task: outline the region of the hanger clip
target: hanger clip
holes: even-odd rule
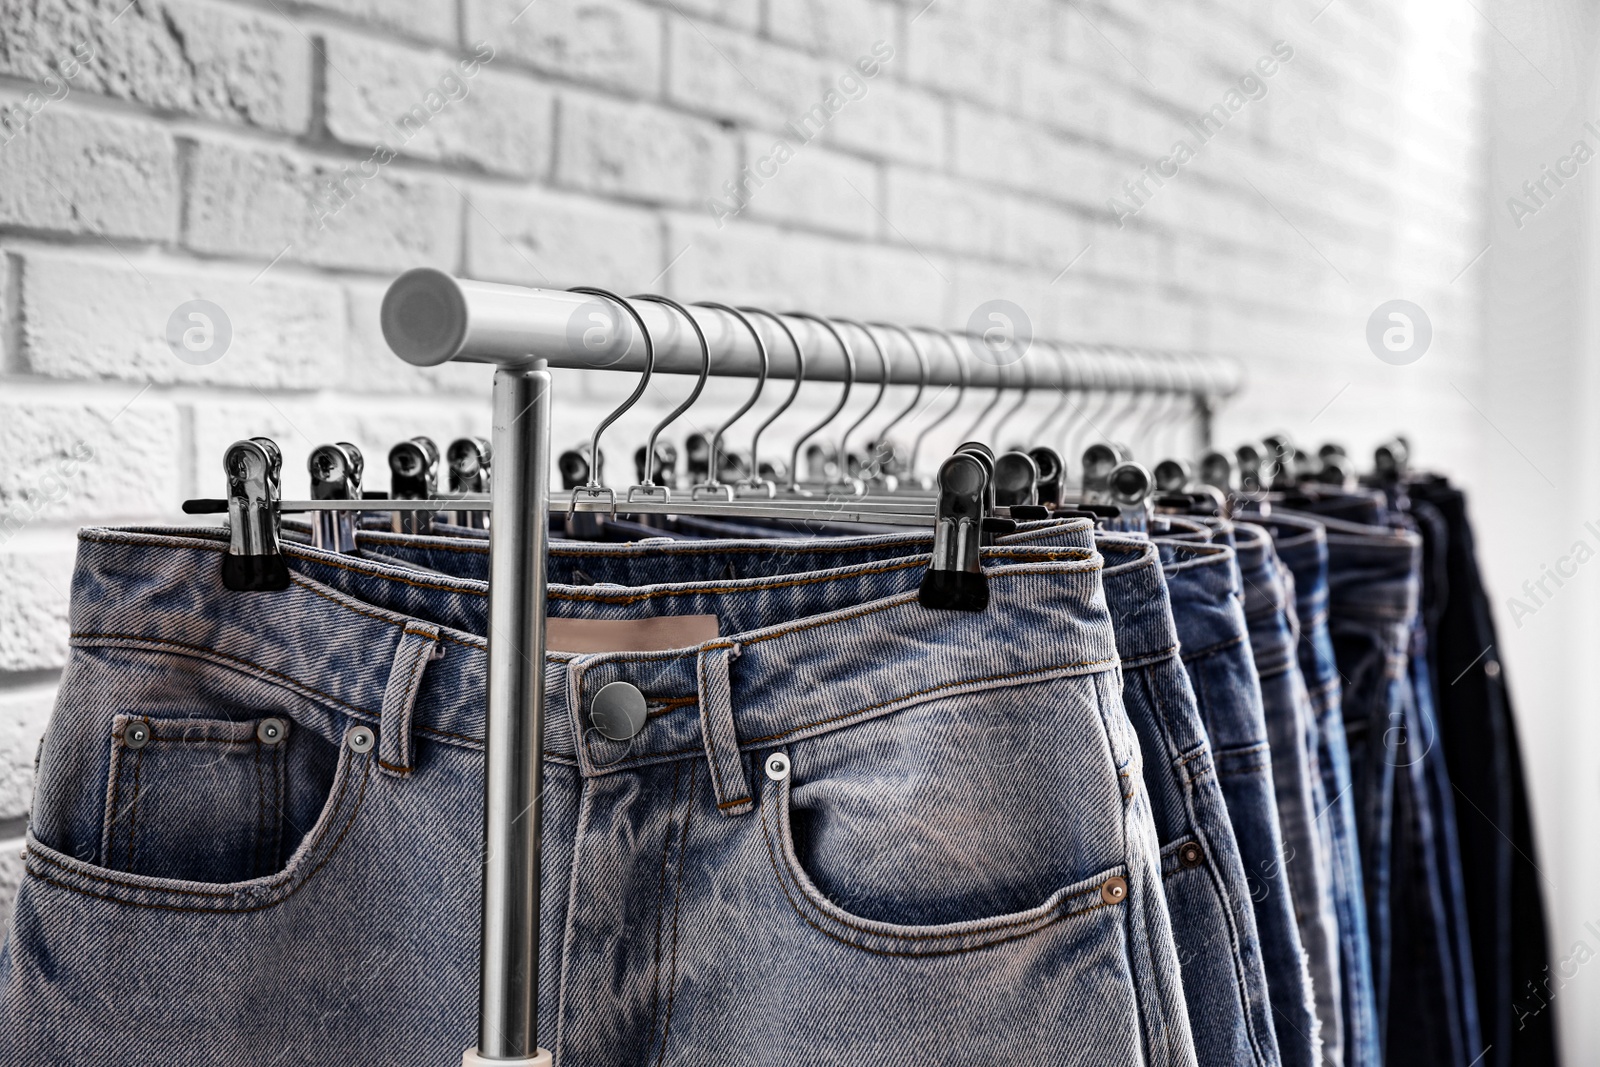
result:
[[[989,597],[986,577],[981,570],[980,551],[988,492],[988,470],[979,457],[959,451],[941,465],[938,475],[938,495],[932,560],[919,588],[919,601],[924,606],[933,609],[979,612],[986,609]]]
[[[361,500],[361,480],[364,464],[362,453],[353,443],[340,442],[318,446],[309,456],[307,465],[311,484],[311,499],[316,500]],[[359,511],[323,511],[315,513],[312,529],[312,543],[318,548],[342,554],[353,554],[356,550],[356,528]]]
[[[420,436],[396,444],[389,453],[388,460],[391,474],[390,497],[397,500],[424,500],[437,496],[437,472],[439,453],[436,445],[430,437]],[[395,533],[425,534],[432,526],[432,516],[425,512],[393,512],[393,529]]]
[[[222,577],[225,587],[232,591],[275,591],[289,588],[289,572],[279,542],[279,516],[281,453],[272,439],[259,437],[236,442],[225,452],[224,465],[228,483],[229,547],[223,558]]]
[[[449,485],[452,493],[473,494],[488,494],[491,490],[492,447],[490,441],[481,437],[464,437],[453,441],[447,449],[446,458],[449,469]],[[453,525],[482,529],[487,528],[487,513],[480,511],[457,511],[452,513]]]
[[[1148,532],[1152,513],[1151,498],[1154,487],[1154,477],[1143,465],[1130,461],[1118,464],[1110,473],[1108,484],[1111,504],[1119,510],[1116,517],[1106,522],[1106,529],[1144,533]]]

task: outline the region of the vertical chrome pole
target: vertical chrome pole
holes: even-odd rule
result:
[[[497,369],[494,379],[492,445],[497,469],[491,509],[486,759],[484,905],[482,947],[479,1046],[464,1057],[464,1064],[549,1064],[549,1055],[538,1050],[541,776],[545,696],[545,608],[550,452],[551,377],[544,361]]]

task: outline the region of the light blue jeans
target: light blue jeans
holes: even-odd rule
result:
[[[551,615],[604,620],[715,614],[723,636],[683,650],[549,657],[540,1038],[562,1064],[927,1064],[932,1063],[1195,1064],[1138,739],[1127,718],[1100,556],[1090,548],[1016,546],[986,551],[991,607],[981,614],[930,612],[915,600],[925,556],[788,576],[637,587],[553,586]],[[229,594],[218,578],[225,541],[213,532],[88,530],[82,536],[74,584],[72,657],[43,747],[22,888],[0,966],[0,1063],[248,1064],[336,1057],[352,1064],[447,1064],[473,1041],[480,897],[485,586],[289,545],[293,584],[283,593]],[[608,741],[588,720],[595,691],[614,680],[637,686],[650,708],[646,726],[629,742]]]

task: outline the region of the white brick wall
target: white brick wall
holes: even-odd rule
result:
[[[1238,0],[933,0],[309,0],[285,5],[216,0],[0,0],[0,107],[26,123],[0,146],[0,823],[26,811],[32,749],[63,657],[73,529],[85,523],[174,517],[184,497],[221,492],[220,452],[231,439],[268,432],[284,445],[288,485],[303,490],[305,452],[325,439],[354,439],[377,461],[399,437],[488,431],[487,372],[479,367],[407,368],[387,353],[375,323],[385,281],[421,263],[484,278],[553,286],[584,284],[960,327],[981,301],[1003,296],[1026,308],[1040,336],[1233,353],[1249,366],[1251,385],[1223,417],[1225,437],[1283,428],[1312,442],[1337,434],[1356,447],[1405,425],[1441,465],[1468,466],[1484,433],[1446,381],[1477,381],[1479,268],[1462,271],[1485,246],[1481,60],[1485,29],[1470,7],[1342,0],[1321,10]],[[1120,229],[1108,204],[1279,41],[1291,42],[1295,57]],[[720,228],[706,205],[881,41],[895,50],[837,116]],[[1437,352],[1411,368],[1378,364],[1361,341],[1367,314],[1399,295],[1433,312]],[[234,328],[230,352],[208,367],[178,362],[163,341],[168,315],[193,297],[222,305]],[[597,374],[561,380],[557,447],[573,444],[629,383]],[[773,455],[837,393],[817,386],[767,440]],[[685,421],[707,428],[749,387],[722,382]],[[690,383],[662,380],[646,395],[651,420],[668,409]],[[617,431],[610,470],[627,474],[638,432]],[[0,884],[14,874],[10,845],[0,841]],[[1027,426],[1054,401],[1042,395],[1018,420]],[[739,446],[772,397],[732,437]]]

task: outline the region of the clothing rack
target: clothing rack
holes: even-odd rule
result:
[[[487,693],[484,904],[478,1046],[464,1054],[463,1064],[550,1064],[549,1055],[538,1048],[541,780],[544,710],[546,564],[549,532],[552,368],[645,371],[645,344],[630,314],[595,295],[458,279],[423,267],[401,275],[386,293],[380,317],[386,341],[402,360],[421,367],[456,361],[494,364],[492,438],[495,489],[490,499],[490,560]],[[706,339],[711,376],[864,383],[1154,393],[1191,397],[1207,446],[1214,403],[1238,390],[1241,375],[1233,362],[1213,356],[1140,352],[1112,347],[1034,341],[1051,359],[984,359],[983,341],[947,331],[918,330],[920,336],[944,341],[916,347],[904,329],[875,323],[862,339],[877,358],[844,347],[817,318],[797,313],[780,316],[807,349],[803,369],[772,327],[766,361],[746,327],[715,307],[687,307]],[[704,356],[699,340],[681,315],[658,303],[636,298],[628,302],[653,339],[655,373],[701,374]]]

